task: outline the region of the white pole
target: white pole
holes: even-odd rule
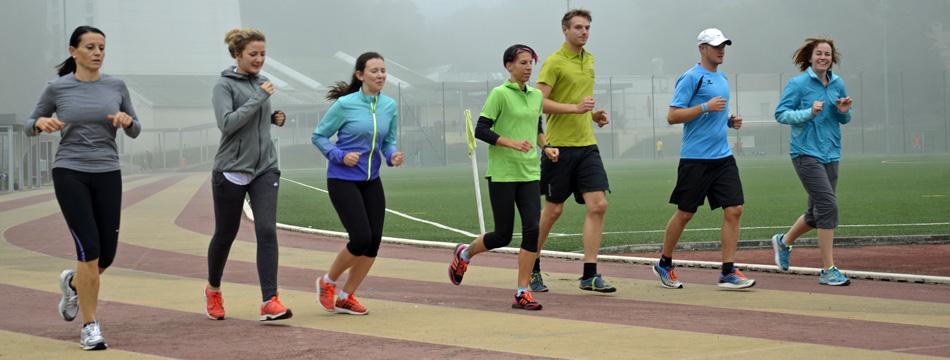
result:
[[[478,177],[477,152],[473,151],[472,153],[471,160],[473,177],[477,209],[478,220],[479,222],[480,234],[486,233],[483,211],[482,199],[481,198],[479,181]]]

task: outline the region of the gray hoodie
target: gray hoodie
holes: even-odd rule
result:
[[[235,71],[235,67],[231,66],[221,72],[221,76],[214,87],[212,100],[218,127],[222,134],[218,150],[214,161],[213,170],[223,172],[242,172],[249,173],[256,177],[268,170],[277,168],[277,156],[270,136],[271,116],[270,95],[259,86],[269,79],[259,74],[242,74]]]

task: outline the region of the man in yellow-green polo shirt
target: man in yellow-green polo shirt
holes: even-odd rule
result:
[[[577,203],[586,205],[587,210],[583,230],[584,258],[583,274],[579,286],[583,290],[609,293],[616,291],[597,271],[597,256],[600,246],[607,204],[606,193],[609,189],[608,180],[592,128],[592,122],[602,127],[609,123],[605,110],[595,110],[595,102],[593,98],[594,78],[594,57],[584,49],[589,37],[591,14],[588,10],[575,9],[567,12],[562,19],[562,31],[566,41],[559,50],[548,57],[542,65],[537,85],[544,95],[543,110],[547,115],[547,147],[558,151],[553,158],[541,157],[541,193],[546,196],[540,220],[538,249],[542,248],[554,224],[561,215],[565,201],[573,194]],[[540,272],[540,260],[536,260],[531,279],[531,289],[536,292],[546,291]]]

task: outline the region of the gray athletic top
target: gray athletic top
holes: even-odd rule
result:
[[[125,112],[133,118],[132,124],[124,130],[126,135],[132,138],[137,137],[142,130],[132,105],[128,89],[122,80],[102,73],[99,80],[90,82],[83,82],[76,79],[73,72],[50,82],[43,92],[33,112],[26,121],[24,130],[29,137],[40,134],[34,126],[37,119],[41,117],[49,117],[54,113],[66,125],[60,132],[61,138],[53,166],[55,168],[65,168],[78,171],[96,173],[110,172],[121,169],[115,140],[117,129],[107,117],[120,111]]]

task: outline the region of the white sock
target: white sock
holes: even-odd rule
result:
[[[349,296],[349,294],[344,291],[340,290],[342,291],[339,291],[339,296],[338,294],[339,299],[346,300]]]
[[[329,278],[328,273],[326,273],[323,277],[324,282],[331,284],[335,284],[335,281]]]

